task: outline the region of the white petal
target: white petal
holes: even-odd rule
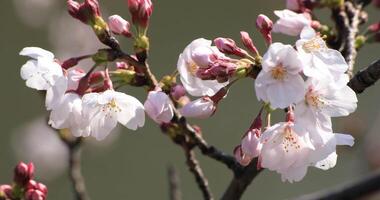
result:
[[[44,57],[53,60],[54,58],[54,54],[48,51],[38,47],[25,47],[25,48],[21,50],[19,54],[23,56],[27,56],[36,59],[39,57]]]
[[[30,78],[36,74],[37,72],[37,62],[34,60],[30,60],[28,61],[21,67],[20,74],[23,80],[26,80]]]
[[[336,152],[332,152],[334,153],[331,153],[328,157],[323,160],[320,161],[315,164],[315,168],[316,167],[323,170],[327,170],[331,168],[335,167],[337,160],[337,156]]]

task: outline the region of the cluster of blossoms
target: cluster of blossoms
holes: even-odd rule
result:
[[[14,172],[14,179],[13,177],[14,184],[10,185],[0,185],[0,200],[16,200],[20,199],[31,200],[45,200],[47,196],[47,188],[44,184],[37,182],[33,180],[34,176],[34,167],[33,163],[26,164],[21,162],[15,167]]]
[[[67,0],[69,13],[75,18],[91,26],[101,42],[117,50],[115,40],[112,40],[111,33],[134,39],[135,55],[128,57],[137,63],[122,61],[115,63],[117,69],[113,71],[108,68],[108,62],[117,60],[106,50],[100,50],[97,54],[73,58],[61,62],[50,52],[37,47],[26,47],[19,54],[31,58],[21,69],[21,77],[25,80],[28,87],[41,91],[46,91],[46,108],[50,113],[49,124],[56,129],[67,129],[76,137],[92,136],[99,140],[104,139],[119,123],[134,131],[145,124],[145,113],[157,123],[162,125],[171,123],[175,114],[186,117],[207,118],[214,114],[220,101],[226,97],[229,87],[237,80],[247,77],[255,78],[255,90],[258,99],[263,102],[265,110],[269,114],[275,109],[286,109],[286,121],[270,125],[269,121],[264,128],[261,122],[261,112],[243,138],[241,144],[234,151],[237,160],[243,165],[247,165],[258,156],[258,167],[275,171],[281,174],[283,181],[300,181],[305,175],[309,166],[317,167],[325,170],[334,167],[337,158],[336,145],[353,145],[354,139],[349,135],[333,133],[331,117],[346,116],[355,111],[357,102],[356,94],[346,85],[349,79],[346,73],[348,66],[340,52],[329,48],[321,35],[318,31],[321,25],[317,21],[313,21],[309,11],[316,5],[304,3],[307,1],[288,1],[288,9],[274,12],[280,18],[274,23],[264,15],[258,15],[256,25],[269,48],[262,58],[247,32],[241,31],[241,41],[247,50],[240,48],[231,38],[216,38],[212,47],[212,41],[201,38],[190,43],[178,57],[177,69],[182,85],[175,82],[176,73],[163,79],[150,91],[144,104],[134,97],[115,90],[120,82],[136,86],[143,86],[139,82],[144,81],[145,69],[138,66],[142,53],[150,48],[146,32],[153,7],[151,0],[128,0],[129,10],[137,33],[131,33],[129,22],[117,15],[110,16],[107,24],[101,16],[97,0],[87,0],[80,4],[71,0]],[[300,38],[294,46],[272,42],[272,31]],[[87,72],[77,66],[79,61],[90,57],[94,59],[95,65]],[[191,102],[186,93],[198,98]],[[105,70],[94,69],[105,64]],[[179,113],[175,113],[175,108],[179,108]]]
[[[307,8],[288,0],[288,6],[294,10],[274,11],[279,18],[275,24],[266,15],[259,15],[256,25],[269,46],[261,61],[262,68],[255,81],[255,89],[258,99],[264,102],[266,110],[271,113],[273,109],[287,109],[286,120],[282,122],[262,128],[261,113],[244,136],[241,143],[235,150],[235,156],[242,165],[248,165],[252,159],[258,157],[259,161],[258,167],[275,171],[281,174],[282,180],[292,182],[301,180],[305,175],[309,166],[315,167],[326,170],[335,166],[337,158],[336,145],[354,145],[354,140],[352,136],[343,134],[333,133],[331,117],[346,116],[355,111],[357,104],[357,100],[355,92],[347,86],[349,79],[347,74],[348,66],[340,52],[329,48],[320,34],[315,31],[320,26],[318,22],[312,20]],[[224,38],[218,38],[214,40],[215,46],[211,46],[212,42],[204,39],[197,39],[187,46],[179,58],[177,66],[181,80],[188,93],[194,96],[202,97],[182,107],[182,114],[189,117],[207,118],[215,112],[217,104],[226,94],[222,88],[227,88],[232,79],[237,78],[242,69],[249,73],[249,68],[256,60],[244,50],[238,47],[232,39]],[[272,32],[276,32],[301,37],[294,46],[280,43],[272,43]],[[258,52],[246,32],[241,32],[243,44],[257,58]],[[234,55],[242,59],[236,60],[226,56],[225,54]]]

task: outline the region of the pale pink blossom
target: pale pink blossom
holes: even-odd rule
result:
[[[273,32],[287,34],[285,35],[295,36],[299,35],[304,27],[306,26],[310,26],[311,24],[311,19],[306,16],[307,15],[302,13],[300,14],[296,13],[292,11],[286,9],[284,10],[280,10],[274,11],[275,15],[279,17],[279,18],[276,22],[273,27]]]
[[[151,118],[158,124],[170,122],[174,115],[174,107],[168,95],[161,91],[150,91],[148,94],[147,100],[145,101],[144,106],[146,112],[149,116]]]
[[[302,65],[297,53],[292,46],[279,43],[273,43],[269,48],[267,52],[263,57],[262,65],[262,69],[255,82],[256,97],[257,96],[259,100],[270,103],[272,108],[285,108],[292,104],[297,103],[303,99],[304,95],[304,81],[299,73],[302,71]]]
[[[213,56],[215,52],[219,52],[216,48],[211,46],[212,41],[201,38],[195,40],[188,45],[180,55],[177,64],[177,68],[180,75],[180,79],[183,85],[188,93],[194,96],[204,96],[206,95],[211,96],[213,95],[228,83],[219,83],[215,80],[202,80],[196,76],[197,70],[201,67],[207,67],[210,60],[210,54],[204,54],[204,52],[208,53],[212,53]],[[218,55],[222,54],[220,51]]]

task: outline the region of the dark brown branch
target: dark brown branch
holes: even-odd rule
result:
[[[199,187],[202,192],[203,196],[205,200],[210,200],[214,199],[208,184],[208,180],[207,179],[204,175],[199,163],[195,157],[195,155],[194,151],[188,148],[184,147],[185,152],[187,161],[187,165],[189,166],[189,170],[193,173],[197,183]]]
[[[251,183],[256,176],[261,172],[261,171],[262,170],[257,168],[257,159],[254,159],[247,167],[243,168],[243,170],[238,173],[235,173],[235,174],[228,187],[223,195],[221,199],[224,200],[237,200],[241,198],[246,189]]]
[[[182,198],[182,196],[180,188],[180,183],[177,170],[172,165],[168,167],[168,174],[169,186],[169,190],[170,200],[181,200]]]
[[[78,138],[68,137],[68,135],[63,135],[61,132],[61,138],[68,148],[69,152],[69,174],[70,180],[72,184],[75,197],[76,200],[88,200],[90,199],[86,191],[86,188],[83,176],[81,170],[81,150],[82,138]]]
[[[351,200],[358,199],[374,192],[380,190],[380,171],[378,171],[362,179],[352,183],[343,185],[332,189],[303,196],[299,198],[296,199],[299,200]]]
[[[186,133],[193,141],[197,147],[201,150],[202,154],[203,154],[209,157],[225,164],[227,167],[235,172],[237,172],[242,169],[242,168],[233,156],[227,154],[221,151],[215,147],[211,145],[208,144],[199,133],[198,133],[187,123],[185,118],[183,116],[179,121],[180,124],[185,127]]]
[[[376,83],[376,81],[380,79],[380,60],[378,60],[369,65],[367,68],[363,69],[357,73],[356,73],[354,77],[349,81],[348,86],[352,89],[357,93],[362,93],[366,88],[371,86]]]

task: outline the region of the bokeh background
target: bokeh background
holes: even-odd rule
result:
[[[63,0],[0,0],[0,14],[2,21],[0,31],[0,56],[1,60],[0,87],[0,183],[10,183],[13,168],[20,160],[36,162],[38,179],[47,184],[49,191],[48,199],[63,200],[72,199],[71,186],[68,181],[66,169],[67,152],[65,148],[45,124],[47,115],[41,95],[25,86],[19,75],[20,68],[27,60],[17,54],[24,46],[37,46],[53,51],[60,60],[73,56],[95,52],[101,46],[88,27],[69,17]],[[168,199],[168,188],[167,167],[173,164],[178,171],[184,199],[201,199],[201,194],[196,185],[193,176],[188,172],[182,150],[171,142],[150,119],[144,127],[134,132],[121,127],[105,141],[86,140],[83,150],[83,171],[90,195],[94,200],[107,199]],[[279,0],[175,0],[153,0],[155,8],[149,32],[151,39],[151,52],[150,61],[153,72],[160,76],[171,73],[175,69],[178,56],[189,42],[200,37],[211,39],[220,36],[233,38],[239,40],[239,31],[244,30],[250,32],[262,53],[266,50],[264,44],[254,27],[254,22],[257,15],[263,13],[274,19],[273,9],[284,9],[285,1]],[[358,110],[349,117],[334,120],[334,132],[351,133],[357,141],[353,148],[345,147],[338,149],[339,156],[337,166],[329,171],[323,171],[311,168],[302,182],[290,184],[281,182],[280,176],[274,172],[265,171],[258,176],[247,190],[243,199],[287,199],[356,179],[380,167],[380,116],[378,104],[380,97],[380,86],[375,85],[359,96]],[[252,80],[244,80],[234,85],[227,98],[221,104],[215,116],[206,120],[192,120],[193,123],[200,125],[208,142],[227,152],[231,153],[259,109],[259,104],[255,96]],[[222,165],[206,157],[198,156],[215,196],[219,199],[233,175]],[[129,19],[125,0],[100,1],[104,17],[117,14]],[[357,70],[379,57],[379,45],[367,45],[360,51],[356,67]],[[143,91],[133,88],[124,88],[128,93],[136,96],[143,102],[145,98]],[[374,22],[380,18],[379,11],[369,6],[370,21]],[[329,23],[329,11],[320,9],[319,16],[322,22]],[[294,42],[295,38],[274,35],[274,41]],[[130,49],[131,41],[121,38],[124,49]],[[86,61],[82,66],[91,66]]]

